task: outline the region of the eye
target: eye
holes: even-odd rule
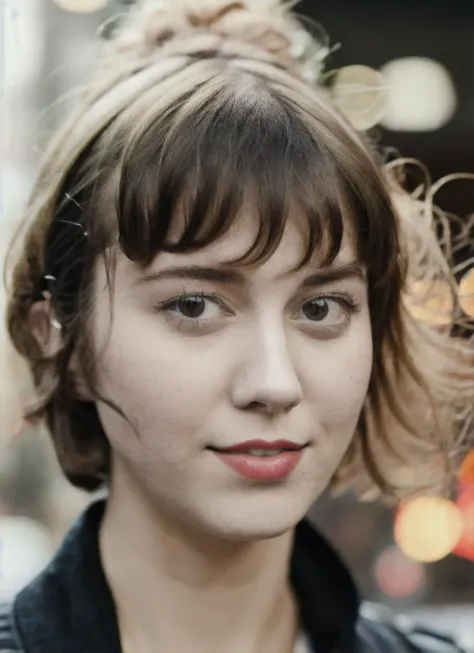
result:
[[[350,315],[358,310],[358,306],[350,297],[342,296],[319,296],[303,303],[302,306],[292,315],[295,319],[311,321],[311,323],[320,324],[325,327],[337,327],[345,325],[348,322]]]
[[[216,318],[221,314],[222,310],[217,301],[207,296],[195,294],[188,294],[175,299],[167,303],[163,308],[168,311],[176,313],[182,318],[192,320],[202,320]]]
[[[317,298],[305,303],[302,308],[302,312],[304,316],[313,321],[322,321],[329,315],[331,308],[330,304],[328,300],[324,298]]]

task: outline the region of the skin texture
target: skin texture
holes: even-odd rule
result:
[[[227,263],[245,252],[254,238],[254,221],[244,215],[224,238],[205,249],[190,254],[160,254],[145,272],[119,255],[111,306],[104,270],[98,262],[92,333],[97,356],[99,390],[125,412],[126,420],[101,402],[99,412],[113,450],[113,469],[109,501],[101,535],[101,548],[105,571],[116,600],[124,651],[179,650],[262,653],[291,651],[298,628],[297,610],[286,576],[294,527],[328,484],[352,438],[367,391],[372,361],[372,345],[366,285],[362,275],[305,288],[304,279],[321,271],[316,258],[299,272],[290,271],[301,258],[302,242],[296,220],[290,220],[280,246],[268,261],[251,267],[238,267]],[[242,478],[222,463],[207,446],[225,447],[253,438],[272,440],[283,438],[308,445],[298,466],[286,480],[257,482]],[[192,265],[242,273],[239,284],[182,278],[150,279],[166,269]],[[333,268],[352,263],[356,255],[350,242],[345,242]],[[197,299],[173,301],[183,293],[198,294]],[[189,307],[203,313],[197,320],[189,320]]]

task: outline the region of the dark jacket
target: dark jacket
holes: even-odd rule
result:
[[[72,528],[56,555],[44,571],[19,594],[11,606],[4,606],[0,612],[0,653],[120,653],[120,640],[114,604],[101,564],[98,542],[98,533],[105,505],[102,501],[91,505]],[[377,611],[370,617],[364,615],[368,606],[361,607],[357,593],[348,571],[331,547],[307,522],[302,521],[297,528],[291,566],[291,578],[300,606],[303,625],[316,653],[459,653],[460,649],[450,640],[413,627],[405,621],[400,622],[383,612]]]

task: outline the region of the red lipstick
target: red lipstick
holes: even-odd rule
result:
[[[286,440],[278,440],[270,442],[261,440],[250,440],[224,448],[210,448],[223,463],[240,475],[247,478],[257,480],[281,480],[289,476],[296,467],[302,457],[305,446]]]

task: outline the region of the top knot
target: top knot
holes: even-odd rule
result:
[[[115,54],[147,59],[158,53],[177,52],[188,55],[198,54],[203,51],[215,51],[217,55],[241,57],[253,56],[271,60],[276,64],[313,82],[318,80],[324,60],[328,53],[327,43],[318,42],[280,0],[141,0],[128,13],[111,39],[111,47]]]

